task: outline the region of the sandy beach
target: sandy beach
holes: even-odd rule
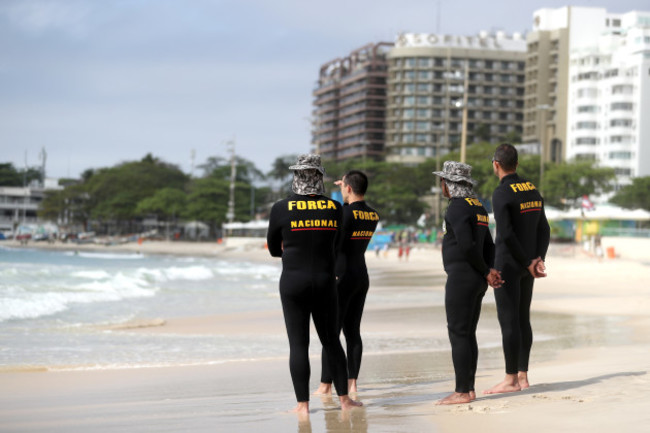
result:
[[[481,346],[477,382],[478,399],[467,406],[435,406],[435,402],[453,390],[453,371],[449,347],[434,347],[429,351],[396,350],[392,347],[376,347],[364,354],[358,397],[366,406],[343,414],[331,398],[312,397],[310,421],[299,423],[295,416],[285,412],[295,404],[286,357],[182,367],[57,371],[18,369],[0,371],[0,432],[21,432],[202,431],[247,432],[259,427],[268,432],[411,432],[502,431],[520,427],[532,432],[565,431],[605,432],[616,431],[645,432],[650,419],[645,398],[650,391],[650,298],[647,287],[650,275],[650,239],[603,238],[603,248],[614,247],[618,257],[600,259],[583,252],[579,246],[553,245],[547,258],[548,278],[536,281],[532,318],[535,337],[530,368],[531,389],[516,393],[488,396],[480,394],[503,378],[503,359],[499,343]],[[385,257],[366,256],[372,280],[362,331],[366,335],[393,335],[396,341],[430,339],[446,335],[444,316],[439,309],[445,282],[439,249],[415,248],[408,261],[398,260],[394,250]],[[166,317],[143,326],[123,325],[131,332],[217,335],[247,333],[281,337],[285,333],[279,302],[276,310],[197,317]],[[243,259],[263,263],[275,263],[261,243],[234,239],[226,244],[153,242],[105,247],[94,245],[37,245],[41,248],[85,249]],[[487,292],[478,333],[479,343],[500,340],[493,295]],[[402,302],[402,294],[419,292],[431,302]],[[320,359],[312,358],[312,388],[316,388],[320,371]],[[314,332],[312,345],[319,345]]]

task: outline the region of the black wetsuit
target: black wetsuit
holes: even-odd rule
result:
[[[335,254],[340,242],[340,230],[342,222],[342,209],[339,203],[321,195],[305,196],[295,194],[276,203],[271,210],[267,240],[269,251],[273,257],[282,257],[283,268],[280,280],[280,294],[290,348],[290,370],[297,401],[302,402],[309,400],[309,387],[310,367],[308,350],[310,333],[309,320],[311,314],[320,340],[330,359],[329,366],[334,374],[334,384],[339,395],[347,395],[347,374],[345,353],[340,343],[337,314],[337,300],[335,280]]]
[[[336,261],[336,274],[338,278],[339,318],[339,329],[342,329],[346,339],[348,370],[348,379],[357,379],[360,368],[363,347],[360,332],[360,325],[365,302],[369,287],[369,281],[365,258],[367,247],[379,221],[379,214],[362,200],[343,207],[343,241],[340,252]],[[327,354],[323,350],[321,383],[332,383]]]
[[[495,290],[495,297],[502,334],[506,373],[511,374],[528,371],[529,358],[533,337],[530,321],[530,306],[532,299],[534,278],[527,269],[533,259],[537,257],[544,259],[549,245],[550,229],[544,211],[543,199],[534,185],[519,177],[515,172],[502,178],[500,183],[493,193],[493,206],[496,225],[496,251],[495,266],[501,273],[501,277],[505,282],[501,288]]]
[[[488,228],[488,215],[482,204],[476,198],[451,198],[445,217],[445,231],[442,248],[444,268],[448,276],[445,288],[445,306],[456,381],[455,391],[461,393],[473,392],[478,358],[478,346],[476,336],[476,331],[481,309],[481,303],[487,289],[486,277],[494,261],[494,244]]]

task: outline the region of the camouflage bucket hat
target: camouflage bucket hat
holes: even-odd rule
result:
[[[475,186],[478,182],[470,177],[472,168],[470,165],[455,161],[445,161],[443,165],[443,170],[434,172],[432,173],[444,179],[453,182],[464,182],[470,185]]]
[[[320,155],[314,154],[302,154],[304,155],[299,155],[296,164],[289,167],[290,170],[301,170],[314,169],[319,171],[322,175],[326,174],[324,168],[322,167]]]
[[[315,154],[306,154],[299,156],[296,164],[289,167],[289,169],[294,170],[294,176],[292,184],[292,189],[294,193],[301,195],[321,195],[325,193],[323,178],[325,171],[321,164],[320,156]]]

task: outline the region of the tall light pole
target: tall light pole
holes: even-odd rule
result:
[[[547,104],[541,104],[536,106],[538,111],[539,123],[539,128],[538,135],[540,142],[539,151],[540,149],[540,165],[539,170],[540,176],[538,188],[541,194],[544,172],[544,168],[546,133],[546,118],[545,114],[547,110],[551,108],[551,106]]]
[[[467,120],[468,111],[467,107],[468,103],[468,71],[469,59],[465,59],[464,82],[463,86],[462,117],[461,145],[460,152],[460,162],[464,163],[466,162]]]

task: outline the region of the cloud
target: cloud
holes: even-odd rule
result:
[[[87,33],[87,18],[91,10],[87,2],[82,0],[32,0],[28,1],[14,0],[8,0],[0,8],[0,14],[5,15],[12,24],[24,31],[37,34],[46,32],[51,30],[58,31],[71,35],[80,36]]]

